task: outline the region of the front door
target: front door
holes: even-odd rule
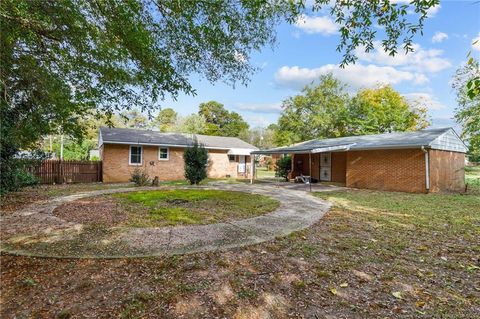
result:
[[[239,173],[244,174],[246,169],[245,156],[246,155],[239,155],[239,159],[238,170]]]
[[[331,153],[327,152],[329,153],[321,153],[320,156],[320,181],[331,181]]]

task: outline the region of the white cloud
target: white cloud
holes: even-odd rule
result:
[[[418,44],[413,45],[414,52],[410,52],[406,54],[403,52],[399,52],[394,56],[389,55],[382,47],[380,42],[376,41],[374,44],[374,49],[367,53],[363,47],[356,50],[356,54],[359,60],[385,65],[401,67],[401,69],[406,71],[410,70],[418,72],[436,73],[445,69],[451,67],[451,63],[446,59],[442,57],[443,53],[443,50],[435,49],[424,49]]]
[[[477,37],[472,40],[472,49],[478,51],[480,51],[480,31],[477,36]]]
[[[439,32],[437,31],[432,38],[431,42],[432,41],[434,43],[439,43],[447,39],[448,39],[448,34],[447,34],[443,32]]]
[[[330,35],[334,34],[338,32],[338,26],[330,17],[326,16],[310,17],[312,16],[302,15],[295,24],[297,28],[302,30],[307,33],[311,34],[318,33],[324,35]]]
[[[428,93],[422,92],[416,92],[414,93],[404,94],[404,96],[409,102],[414,103],[420,106],[425,107],[430,110],[437,110],[446,108],[447,107],[440,102],[435,98],[435,97]]]
[[[437,14],[441,7],[441,5],[439,4],[436,6],[432,7],[427,10],[427,16],[429,17],[433,17]]]
[[[275,103],[262,103],[264,104],[256,103],[241,103],[237,104],[236,108],[239,110],[254,112],[259,113],[280,113],[282,109],[280,104],[282,103],[279,102]]]
[[[406,71],[401,71],[389,66],[363,65],[361,64],[349,65],[342,69],[338,65],[328,64],[317,68],[301,68],[297,66],[290,67],[286,66],[281,67],[275,74],[275,82],[280,86],[295,89],[299,89],[313,81],[317,80],[320,76],[331,72],[337,78],[349,84],[354,88],[367,87],[372,87],[384,84],[389,84],[393,85],[406,81],[411,81],[417,84],[423,84],[429,81],[423,74]]]
[[[246,115],[248,116],[243,116],[245,120],[249,123],[251,127],[266,127],[271,124],[277,121],[267,118],[262,116],[257,115],[253,116],[250,116]]]

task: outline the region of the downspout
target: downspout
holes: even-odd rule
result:
[[[428,194],[430,188],[429,171],[429,154],[428,150],[426,150],[424,146],[421,146],[421,150],[424,152],[425,162],[425,180],[426,190]]]

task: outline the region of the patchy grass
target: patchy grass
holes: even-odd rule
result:
[[[86,183],[81,183],[77,184],[69,184],[47,185],[41,185],[33,187],[27,187],[17,192],[11,192],[0,198],[0,208],[2,213],[6,213],[23,208],[24,207],[35,202],[44,201],[60,196],[74,194],[80,192],[114,188],[119,188],[132,187],[133,184],[124,183],[120,184],[87,183]]]
[[[411,194],[353,190],[340,192],[318,193],[314,195],[332,201],[335,206],[322,220],[306,230],[267,243],[225,251],[159,258],[102,260],[90,259],[76,260],[20,257],[1,255],[2,303],[0,318],[23,317],[47,318],[58,317],[62,311],[72,318],[84,317],[165,318],[454,318],[477,318],[480,310],[480,196],[472,194]]]
[[[256,167],[255,169],[256,173],[256,177],[259,179],[266,178],[275,178],[275,171],[273,170],[267,170],[267,168],[265,167]]]
[[[200,224],[206,224],[247,218],[263,214],[274,210],[279,206],[279,202],[271,198],[256,194],[250,194],[242,192],[198,189],[172,189],[168,190],[145,191],[110,195],[121,200],[121,206],[128,212],[128,224],[135,227],[157,227],[175,225]]]
[[[466,167],[465,168],[465,181],[467,185],[467,188],[469,192],[474,193],[480,195],[480,166],[468,166]]]

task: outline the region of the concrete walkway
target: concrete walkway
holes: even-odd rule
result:
[[[74,195],[59,197],[47,203],[33,205],[25,209],[1,218],[2,231],[0,250],[21,255],[64,258],[114,258],[159,256],[229,249],[263,242],[307,228],[319,220],[330,209],[330,204],[313,196],[305,191],[294,190],[267,184],[256,185],[232,184],[217,182],[201,188],[239,191],[269,196],[280,201],[279,209],[261,216],[237,221],[205,225],[183,226],[152,228],[112,228],[107,231],[90,237],[85,235],[86,231],[85,225],[68,222],[52,215],[53,210],[60,204],[91,196],[143,190],[153,190],[157,188],[132,188],[110,189],[78,193]]]

